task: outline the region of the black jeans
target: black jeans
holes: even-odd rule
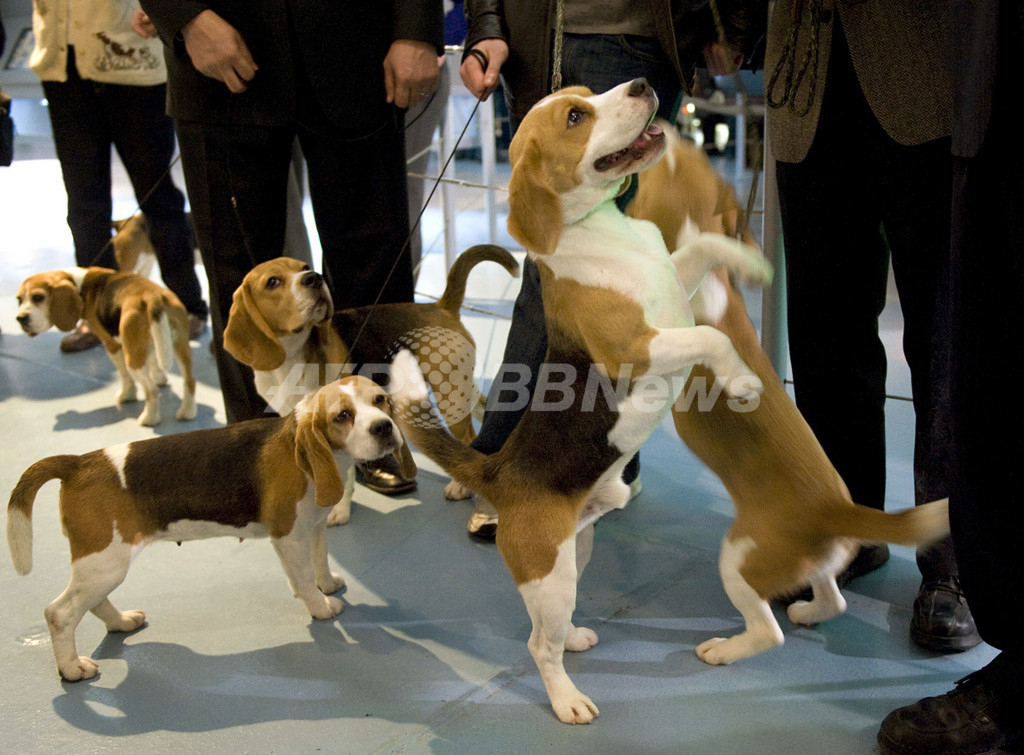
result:
[[[55,145],[68,198],[68,222],[74,242],[77,265],[117,268],[110,240],[112,215],[111,146],[115,147],[131,182],[140,207],[145,213],[164,284],[177,295],[189,312],[204,317],[208,314],[195,269],[192,232],[184,213],[185,197],[173,183],[169,169],[176,145],[172,121],[165,115],[166,86],[130,86],[106,84],[81,79],[75,67],[73,49],[69,55],[67,82],[43,82]]]

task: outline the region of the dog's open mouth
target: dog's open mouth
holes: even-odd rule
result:
[[[623,149],[597,159],[594,164],[594,169],[599,172],[607,171],[642,159],[649,154],[651,150],[659,148],[664,141],[665,137],[663,130],[660,126],[652,123],[629,145]]]

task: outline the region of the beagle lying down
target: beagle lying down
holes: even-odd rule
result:
[[[19,306],[16,318],[27,335],[34,336],[54,326],[63,331],[72,331],[83,318],[104,346],[121,377],[121,388],[117,396],[117,404],[136,400],[136,384],[142,388],[145,406],[138,420],[140,425],[153,426],[161,422],[160,387],[167,382],[166,372],[176,358],[184,380],[182,400],[175,418],[189,421],[196,417],[195,389],[188,329],[188,315],[180,300],[170,291],[139,275],[96,267],[78,268],[39,273],[24,280],[16,293]]]
[[[283,415],[301,398],[346,369],[361,365],[386,366],[399,348],[412,348],[425,362],[424,377],[430,382],[449,428],[461,442],[468,444],[476,437],[471,418],[481,397],[473,377],[476,364],[475,342],[459,318],[469,273],[479,262],[495,261],[516,277],[519,273],[518,263],[506,249],[492,245],[477,245],[460,254],[449,272],[445,291],[437,303],[391,303],[335,311],[325,279],[302,262],[285,257],[261,263],[250,271],[234,294],[224,335],[224,347],[231,355],[254,370],[256,390],[272,409]],[[451,500],[469,497],[470,492],[454,482],[445,487],[445,496]]]
[[[352,376],[331,383],[303,401],[288,417],[251,420],[225,427],[154,438],[77,455],[51,456],[32,465],[23,475],[9,498],[7,536],[16,572],[27,575],[32,566],[32,508],[37,491],[49,480],[60,478],[60,514],[71,552],[71,579],[65,591],[44,610],[60,675],[70,681],[91,678],[99,669],[91,659],[77,655],[74,633],[85,613],[90,610],[113,632],[132,632],[146,621],[142,611],[119,611],[107,597],[122,582],[137,551],[156,540],[181,541],[219,536],[270,537],[293,591],[315,619],[331,619],[344,609],[340,599],[329,596],[345,585],[342,578],[329,570],[325,523],[330,508],[352,493],[338,467],[397,453],[404,441],[391,416],[391,402],[385,391],[368,379]]]
[[[730,337],[739,354],[760,378],[765,388],[756,407],[744,412],[733,411],[724,397],[705,407],[679,400],[672,411],[676,429],[685,443],[723,482],[735,502],[736,517],[724,539],[718,566],[727,594],[746,622],[746,631],[731,638],[713,638],[696,647],[697,656],[709,664],[726,664],[782,644],[783,636],[768,601],[812,586],[813,600],[791,603],[786,614],[796,624],[813,624],[841,614],[847,607],[834,579],[850,562],[862,542],[888,542],[920,546],[940,539],[950,532],[945,499],[892,515],[854,504],[846,487],[774,371],[749,318],[741,296],[721,270],[699,287],[691,301],[698,321],[713,325]],[[664,159],[641,176],[636,194],[626,214],[653,220],[667,240],[685,235],[687,217],[703,230],[716,230],[735,236],[739,206],[700,150],[675,137]],[[713,373],[699,365],[692,373],[683,396],[693,396],[716,379]]]
[[[557,717],[565,723],[589,723],[599,713],[595,704],[572,683],[563,666],[563,651],[584,651],[598,642],[593,630],[572,625],[577,576],[589,558],[594,521],[610,509],[624,507],[629,494],[620,472],[670,409],[694,365],[708,363],[723,382],[726,395],[736,403],[756,402],[762,385],[722,333],[708,326],[695,326],[673,259],[691,281],[699,281],[709,265],[724,264],[750,280],[765,281],[771,274],[757,251],[718,234],[699,234],[671,257],[657,229],[651,223],[625,218],[613,201],[630,174],[651,166],[662,154],[665,133],[651,124],[658,99],[642,78],[598,95],[578,86],[561,90],[540,101],[524,119],[512,142],[508,229],[540,266],[548,342],[547,367],[560,375],[554,403],[548,405],[542,379],[530,407],[502,448],[488,457],[458,443],[431,416],[427,391],[415,358],[407,351],[394,358],[391,391],[405,436],[456,479],[490,499],[498,512],[497,544],[525,602],[534,627],[528,644]]]

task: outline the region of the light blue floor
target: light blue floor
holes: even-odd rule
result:
[[[879,721],[893,708],[950,688],[954,680],[986,664],[995,652],[986,645],[957,656],[937,656],[914,647],[908,637],[909,612],[919,579],[911,550],[896,548],[890,563],[847,588],[848,614],[811,629],[792,626],[778,610],[785,646],[728,667],[706,667],[693,651],[708,636],[739,631],[742,622],[722,590],[716,567],[718,544],[732,517],[732,505],[718,482],[663,425],[643,450],[643,492],[627,509],[608,515],[598,526],[593,558],[580,583],[577,622],[597,630],[601,643],[587,653],[566,657],[569,674],[602,710],[594,725],[570,728],[555,720],[525,644],[530,621],[494,546],[471,542],[464,529],[471,504],[442,499],[443,476],[422,456],[418,492],[393,500],[357,487],[352,523],[329,531],[330,556],[346,577],[345,612],[332,622],[313,622],[291,594],[269,542],[227,539],[155,546],[140,556],[112,600],[120,607],[145,610],[149,623],[130,635],[109,635],[91,614],[78,627],[79,650],[96,658],[102,674],[88,682],[64,684],[57,675],[41,611],[66,585],[69,555],[57,518],[56,482],[41,489],[35,509],[35,569],[18,578],[6,557],[0,558],[0,741],[5,751],[351,752],[474,753],[506,752],[871,753]],[[73,263],[59,169],[44,145],[32,145],[11,168],[0,169],[0,207],[4,208],[0,296],[0,428],[4,432],[0,486],[9,492],[26,466],[47,454],[83,452],[115,443],[222,424],[224,416],[206,332],[194,346],[200,408],[197,421],[142,429],[135,423],[138,407],[114,407],[116,372],[102,350],[63,356],[56,331],[29,340],[14,322],[16,287],[28,274]],[[512,300],[519,286],[501,271],[479,268],[470,280],[466,318],[479,344],[478,378],[485,385],[500,360]],[[910,506],[911,411],[904,400],[889,401],[889,508]],[[419,283],[424,296],[441,292],[440,214],[434,202],[423,223],[428,256]],[[882,321],[893,370],[892,394],[906,395],[905,367],[898,352],[900,319],[894,304]],[[460,247],[482,239],[480,203],[463,191],[457,216]],[[172,417],[181,385],[173,375],[164,395],[165,416]],[[119,213],[135,209],[121,174],[116,175]]]

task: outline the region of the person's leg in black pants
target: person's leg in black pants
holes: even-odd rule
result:
[[[208,125],[178,120],[176,127],[183,157],[183,166],[196,234],[209,284],[214,350],[228,423],[267,415],[267,404],[256,392],[251,369],[241,364],[223,349],[223,331],[228,319],[233,295],[248,271],[261,262],[281,256],[284,248],[286,205],[286,187],[295,135],[291,129]]]
[[[141,209],[145,214],[163,282],[182,302],[188,312],[205,320],[209,310],[202,297],[200,284],[196,273],[191,230],[184,212],[185,196],[174,184],[169,171],[175,147],[173,123],[165,113],[166,89],[164,85],[140,87],[107,85],[104,90],[104,108],[115,146],[128,174]]]
[[[64,82],[43,82],[57,155],[61,168],[68,199],[67,219],[74,243],[76,264],[80,266],[98,266],[117,269],[113,248],[110,244],[112,203],[111,191],[110,152],[112,140],[97,92],[98,84],[82,80],[78,75],[72,50],[68,62],[68,79]]]
[[[388,302],[408,302],[413,300],[414,291],[409,239],[407,184],[401,116],[396,112],[394,118],[372,134],[345,134],[324,123],[311,123],[308,115],[304,116],[298,132],[306,162],[311,201],[323,252],[322,268],[336,307],[343,308]]]

